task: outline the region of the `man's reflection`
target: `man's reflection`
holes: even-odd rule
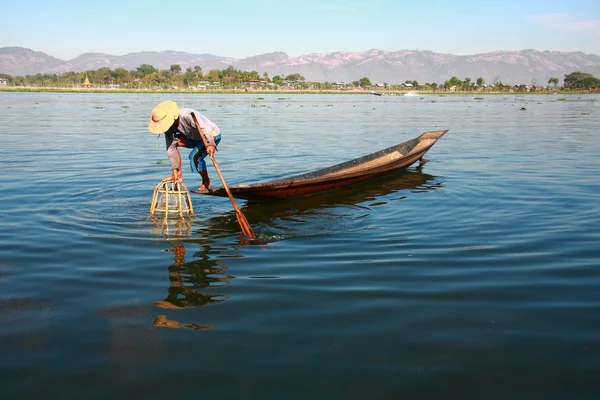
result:
[[[165,250],[174,253],[174,263],[168,267],[170,284],[168,294],[164,300],[153,302],[156,306],[168,309],[181,309],[219,303],[229,298],[225,295],[213,293],[200,292],[201,289],[210,290],[229,283],[232,276],[225,274],[227,267],[217,260],[213,260],[208,257],[210,246],[206,246],[194,256],[202,255],[201,257],[186,263],[185,257],[186,251],[182,240],[168,240],[172,248]]]
[[[168,319],[165,315],[159,315],[153,323],[154,326],[161,327],[171,328],[176,329],[183,328],[199,330],[204,329],[212,329],[215,327],[211,325],[188,324],[184,324],[177,321]]]
[[[199,251],[194,253],[191,261],[186,261],[186,250],[183,238],[188,237],[191,231],[191,220],[183,218],[152,218],[155,226],[154,232],[168,237],[166,242],[171,246],[163,251],[173,253],[173,263],[168,267],[169,285],[166,297],[162,300],[152,302],[155,306],[165,309],[182,310],[186,308],[190,308],[219,303],[229,298],[229,296],[212,292],[222,286],[228,284],[233,277],[226,274],[228,267],[210,256],[211,248],[208,244],[202,245]],[[172,328],[207,329],[213,329],[211,325],[186,324],[170,319],[165,315],[159,315],[153,323],[154,326]]]

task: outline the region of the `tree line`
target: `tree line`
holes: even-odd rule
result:
[[[42,74],[15,76],[0,73],[0,78],[6,79],[8,86],[29,87],[72,88],[81,87],[85,80],[89,81],[93,87],[119,87],[133,89],[163,89],[197,87],[202,83],[215,84],[224,89],[239,89],[249,82],[259,85],[266,85],[278,87],[284,86],[296,89],[331,90],[341,87],[370,88],[374,86],[367,76],[347,84],[331,82],[307,82],[303,76],[297,73],[286,75],[276,75],[270,78],[266,71],[262,76],[256,71],[247,71],[237,70],[231,66],[222,70],[215,69],[205,72],[200,66],[188,67],[184,72],[179,64],[174,64],[165,70],[160,70],[149,64],[142,64],[134,70],[119,68],[112,70],[107,67],[81,72],[68,72],[60,74]],[[493,83],[487,85],[484,78],[480,77],[473,81],[467,77],[462,80],[454,76],[442,84],[432,83],[419,84],[416,80],[408,80],[400,84],[383,83],[384,88],[390,90],[406,90],[407,88],[433,90],[475,91],[486,87],[496,91],[505,91],[510,89],[527,90],[527,85],[513,85],[503,84],[498,76],[493,78]],[[565,75],[563,88],[573,90],[588,90],[600,88],[600,80],[591,74],[578,71]],[[560,80],[554,77],[548,80],[548,84],[556,90]]]
[[[60,74],[39,74],[20,76],[13,76],[6,74],[0,74],[0,78],[6,79],[9,86],[60,87],[70,88],[81,87],[84,81],[89,81],[92,86],[106,87],[112,85],[134,89],[158,87],[166,89],[173,87],[194,87],[202,82],[219,83],[223,88],[235,87],[244,82],[266,80],[270,82],[280,83],[286,81],[305,81],[304,77],[299,74],[292,74],[285,76],[276,75],[271,80],[266,73],[262,77],[255,71],[250,72],[237,70],[231,66],[222,70],[211,70],[205,73],[200,66],[189,67],[184,72],[179,64],[172,65],[166,70],[160,70],[149,64],[142,64],[135,70],[127,70],[123,68],[112,70],[107,67],[81,72],[68,72]]]

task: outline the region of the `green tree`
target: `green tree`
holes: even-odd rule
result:
[[[196,86],[198,83],[200,79],[197,73],[190,68],[187,68],[185,73],[181,76],[183,76],[183,85],[188,86]]]
[[[457,87],[461,87],[462,85],[462,81],[461,81],[457,78],[453,76],[450,80],[446,80],[443,85],[446,90],[450,89],[453,86]]]
[[[482,87],[485,83],[485,82],[484,78],[481,77],[477,78],[476,83],[476,84],[478,87]]]
[[[548,81],[548,84],[553,86],[553,87],[555,90],[559,82],[559,79],[555,77],[551,77]]]
[[[591,74],[577,71],[578,72],[573,72],[569,74],[566,74],[564,80],[564,85],[567,87],[575,87],[577,82],[587,78],[593,77]]]
[[[565,75],[564,82],[564,87],[571,89],[586,89],[586,90],[598,88],[600,87],[600,79],[596,78],[591,74],[582,72],[573,72],[573,73]]]
[[[372,86],[372,84],[369,78],[365,77],[363,77],[358,81],[359,85],[359,86],[364,87],[368,87]]]
[[[210,82],[215,82],[219,81],[219,71],[217,70],[210,70],[207,76],[207,80],[212,81]]]
[[[147,75],[157,72],[159,71],[151,65],[147,64],[142,64],[137,68],[137,72],[140,78],[142,78]]]
[[[174,76],[179,75],[181,72],[181,66],[178,64],[174,64],[170,66],[170,70]]]
[[[463,90],[467,90],[467,91],[471,89],[471,79],[468,77],[466,77],[463,82],[463,86],[462,84]]]
[[[459,79],[457,77],[453,76],[448,82],[450,85],[451,86],[462,86],[462,84],[463,82]]]
[[[228,68],[221,71],[220,76],[223,78],[230,78],[227,80],[233,81],[237,80],[239,75],[237,71],[232,67],[234,66],[229,66]]]
[[[305,79],[303,76],[298,73],[293,73],[295,74],[291,74],[285,77],[285,80],[290,81],[294,81],[292,82],[299,81],[304,81]]]
[[[131,80],[131,72],[123,68],[118,68],[110,74],[112,75],[114,82],[120,84],[129,83]]]

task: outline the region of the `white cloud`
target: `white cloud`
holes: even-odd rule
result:
[[[530,16],[527,18],[545,27],[562,31],[568,31],[600,36],[600,20],[586,19],[578,15],[567,13],[554,13],[550,14],[539,14]]]

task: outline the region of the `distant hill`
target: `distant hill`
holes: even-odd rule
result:
[[[160,69],[169,69],[172,64],[179,64],[184,71],[187,67],[201,66],[204,72],[214,69],[222,70],[232,65],[237,70],[256,71],[262,76],[266,72],[270,76],[299,73],[309,81],[332,82],[351,82],[367,76],[374,83],[398,84],[408,80],[416,80],[421,83],[430,82],[442,83],[454,76],[460,79],[468,77],[474,80],[482,76],[488,84],[496,80],[512,84],[546,84],[550,77],[562,79],[564,75],[576,71],[586,72],[600,77],[600,56],[578,52],[566,52],[529,50],[513,51],[499,51],[463,56],[420,50],[402,50],[390,52],[375,49],[362,52],[347,52],[313,53],[293,58],[282,52],[275,52],[239,59],[208,54],[195,54],[174,51],[138,52],[117,56],[100,53],[85,53],[71,60],[64,61],[43,53],[20,47],[0,47],[0,72],[14,76],[50,73],[79,72],[107,67],[111,69],[123,68],[133,71],[142,64],[148,64]]]

